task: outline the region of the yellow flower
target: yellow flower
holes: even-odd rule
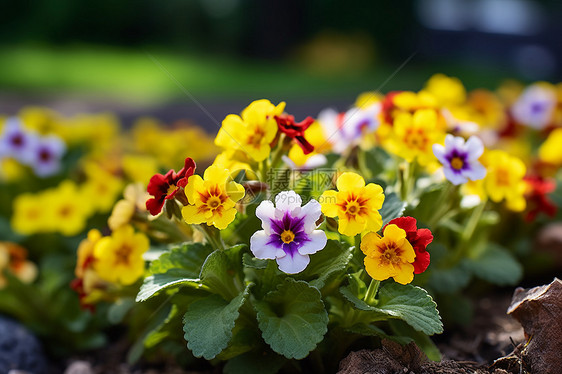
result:
[[[378,231],[382,225],[382,218],[378,211],[382,206],[384,199],[382,187],[373,183],[366,185],[364,180],[360,175],[350,172],[344,172],[337,180],[337,187],[338,191],[330,190],[324,192],[320,198],[322,212],[329,217],[339,217],[339,226],[338,231],[344,235],[351,236],[367,231]]]
[[[265,160],[269,155],[271,150],[270,145],[276,136],[278,127],[274,116],[282,114],[285,106],[284,101],[275,107],[269,100],[258,100],[251,103],[248,107],[243,110],[241,116],[231,114],[225,118],[215,140],[215,144],[228,150],[240,150],[246,152],[251,159],[257,162]]]
[[[414,267],[412,264],[415,259],[415,252],[410,243],[406,238],[406,231],[393,224],[389,224],[385,229],[382,237],[373,232],[369,233],[362,238],[361,245],[361,250],[366,256],[364,260],[365,268],[367,272],[373,279],[381,281],[392,277],[397,282],[401,284],[408,284],[413,280],[414,274]]]
[[[88,233],[86,238],[81,241],[78,247],[77,252],[77,261],[75,269],[75,275],[79,278],[83,278],[85,271],[93,265],[94,259],[94,250],[96,243],[103,237],[100,231],[96,229],[91,229]]]
[[[124,199],[117,201],[108,220],[108,225],[112,231],[114,231],[121,227],[130,223],[136,211],[146,212],[146,202],[150,197],[146,190],[143,183],[128,184],[124,191]]]
[[[131,285],[143,275],[145,266],[143,255],[149,248],[149,240],[143,233],[135,233],[131,226],[124,226],[113,232],[111,236],[103,237],[95,244],[94,251],[95,262],[94,263],[94,268],[100,277],[108,282],[117,283],[124,285]]]
[[[457,78],[449,77],[442,74],[435,74],[430,78],[426,84],[425,89],[427,91],[435,97],[440,107],[441,106],[454,106],[463,104],[466,100],[466,91],[461,81]]]
[[[524,210],[526,206],[526,202],[524,195],[526,188],[526,184],[523,179],[526,172],[525,164],[518,158],[510,155],[503,151],[499,150],[494,150],[486,153],[483,162],[487,169],[487,174],[484,180],[484,188],[486,193],[492,201],[499,202],[505,199],[508,209],[519,212]]]
[[[443,142],[445,134],[438,128],[437,121],[437,115],[434,109],[419,109],[412,115],[408,113],[399,113],[394,121],[394,133],[392,138],[387,143],[389,151],[405,159],[406,161],[411,162],[416,158],[420,165],[426,166],[433,162],[437,162],[432,150],[433,144]]]
[[[228,170],[215,166],[211,166],[204,171],[204,180],[198,175],[193,175],[189,177],[185,192],[190,205],[183,207],[182,214],[185,221],[190,224],[196,224],[205,223],[210,226],[212,225],[220,229],[224,229],[234,220],[236,212],[235,203],[243,197],[245,192],[243,186],[233,181]]]
[[[58,231],[67,236],[72,236],[78,234],[85,228],[87,219],[92,210],[90,203],[92,198],[85,198],[74,182],[68,180],[62,182],[57,188],[44,192],[45,203],[43,207],[46,211],[47,219],[54,225],[53,230]]]
[[[558,166],[562,166],[562,128],[558,128],[550,133],[548,137],[545,141],[540,147],[538,153],[539,153],[539,157],[542,161]]]
[[[154,157],[142,155],[135,155],[130,154],[123,156],[122,163],[123,170],[127,177],[134,182],[138,182],[142,183],[147,184],[150,179],[154,174],[158,173],[158,162]]]
[[[93,209],[100,212],[105,212],[109,211],[122,191],[123,185],[123,181],[122,180],[93,162],[89,162],[85,164],[84,168],[87,178],[86,182],[82,185],[82,190],[85,196],[90,200],[91,200]]]
[[[25,193],[17,196],[13,203],[13,213],[11,221],[11,225],[14,230],[20,234],[29,235],[37,233],[51,231],[52,222],[48,219],[47,211],[44,205],[44,194],[33,194]]]
[[[17,181],[21,179],[25,176],[27,171],[25,166],[13,158],[9,157],[0,158],[0,181],[12,182]]]

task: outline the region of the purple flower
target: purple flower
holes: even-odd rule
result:
[[[316,222],[321,214],[321,206],[314,198],[301,208],[302,201],[301,197],[293,191],[283,191],[276,196],[275,205],[267,200],[260,203],[256,210],[256,215],[262,222],[262,230],[256,232],[250,239],[250,249],[256,258],[263,259],[276,259],[279,269],[288,274],[295,274],[304,270],[310,261],[309,255],[315,253],[324,248],[327,242],[326,234],[320,230],[316,230]]]
[[[37,176],[44,177],[52,175],[58,172],[61,166],[61,159],[66,149],[65,143],[56,136],[50,135],[38,139],[31,154],[30,165]]]
[[[476,180],[483,179],[486,174],[486,169],[478,160],[484,150],[483,142],[476,136],[471,136],[466,142],[462,137],[458,137],[448,134],[445,139],[445,146],[438,144],[433,144],[433,153],[442,164],[445,176],[449,181],[455,185],[465,183],[469,180]]]
[[[18,161],[25,164],[30,164],[32,157],[32,152],[39,137],[34,133],[26,130],[21,122],[18,118],[13,117],[7,119],[4,125],[3,133],[0,138],[0,156],[5,157],[12,157]]]

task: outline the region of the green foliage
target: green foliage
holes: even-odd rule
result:
[[[341,275],[348,266],[353,254],[351,249],[348,244],[332,240],[328,240],[326,247],[316,254],[311,257],[311,262],[303,272],[297,276],[297,279],[309,280],[311,286],[321,289],[325,286],[326,282],[337,275]]]
[[[406,202],[401,201],[397,194],[393,192],[385,195],[385,199],[382,207],[379,211],[382,217],[383,221],[383,226],[387,224],[390,221],[395,218],[401,217],[407,205]]]
[[[263,333],[263,339],[276,352],[288,358],[302,359],[307,356],[309,352],[313,350],[327,332],[328,316],[321,298],[320,292],[303,281],[296,281],[287,277],[277,290],[267,294],[263,301],[254,302],[260,329]]]
[[[523,270],[521,264],[504,248],[496,244],[489,244],[484,250],[475,257],[466,259],[466,265],[474,275],[487,281],[501,286],[517,284],[523,275]]]
[[[232,330],[239,315],[239,309],[247,299],[251,285],[248,285],[243,292],[229,302],[226,301],[216,294],[210,295],[191,304],[183,317],[185,337],[188,346],[196,357],[203,357],[209,360],[214,358],[226,348],[232,337]]]

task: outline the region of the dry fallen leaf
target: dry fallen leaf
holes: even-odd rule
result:
[[[562,374],[562,281],[556,277],[551,284],[529,289],[518,288],[515,292],[507,313],[519,321],[524,329],[528,342],[521,353],[522,360],[526,366],[530,368],[530,373],[551,374]]]

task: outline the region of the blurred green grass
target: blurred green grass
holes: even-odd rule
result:
[[[392,75],[399,65],[379,64],[365,71],[346,70],[327,74],[320,74],[293,63],[233,59],[148,49],[125,50],[106,47],[81,45],[66,47],[24,46],[10,47],[0,45],[0,91],[7,92],[42,94],[75,94],[96,95],[133,101],[149,101],[154,102],[170,100],[184,95],[177,82],[193,95],[226,97],[247,94],[275,99],[285,97],[354,97],[360,92],[377,89]],[[395,89],[420,89],[425,81],[433,74],[439,72],[459,77],[468,88],[483,87],[494,88],[504,79],[509,77],[507,72],[499,71],[492,66],[470,66],[457,62],[445,61],[438,66],[430,66],[417,62],[415,57],[386,83],[380,91],[385,92]]]

